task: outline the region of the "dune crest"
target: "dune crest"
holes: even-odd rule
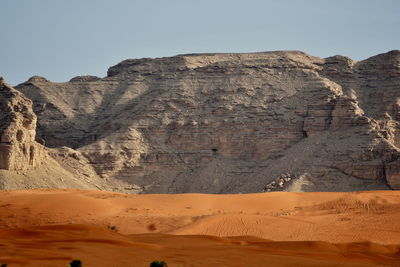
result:
[[[322,241],[338,243],[367,241],[383,244],[400,244],[400,229],[397,222],[400,217],[400,193],[396,191],[380,191],[345,193],[293,193],[285,192],[231,195],[180,194],[176,195],[133,195],[99,191],[61,190],[44,190],[12,191],[0,192],[0,221],[2,229],[61,224],[91,224],[105,227],[114,226],[123,234],[162,233],[192,235],[235,236],[252,236],[277,241]]]

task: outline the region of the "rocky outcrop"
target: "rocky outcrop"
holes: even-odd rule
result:
[[[0,169],[16,171],[23,171],[34,168],[41,165],[46,156],[43,146],[35,141],[36,116],[32,109],[32,101],[23,96],[22,94],[10,86],[1,79],[0,82],[0,105],[1,109],[0,120]]]
[[[96,76],[87,75],[85,76],[77,76],[69,80],[71,81],[68,82],[86,82],[97,81],[101,79],[102,78],[100,78]]]
[[[385,168],[382,170],[385,172],[385,176],[388,183],[393,189],[400,189],[400,163],[398,159],[397,161],[393,161],[385,165]]]
[[[261,191],[284,174],[294,178],[278,187],[283,190],[326,191],[341,191],[398,188],[399,126],[400,94],[399,51],[388,52],[359,62],[340,56],[323,59],[295,51],[240,54],[203,54],[183,55],[167,58],[126,60],[110,68],[106,78],[82,76],[65,83],[53,83],[41,78],[30,79],[16,88],[33,100],[38,120],[38,135],[52,148],[67,146],[77,150],[102,179],[114,179],[140,187],[144,192],[169,193],[186,192],[229,193]]]
[[[36,124],[37,118],[32,109],[32,101],[6,83],[0,77],[0,189],[4,190],[17,189],[44,188],[75,188],[112,190],[126,192],[136,192],[141,190],[133,185],[128,185],[118,181],[110,180],[106,182],[97,175],[92,166],[88,163],[87,159],[78,152],[70,148],[61,147],[49,149],[44,146],[45,141],[39,137],[36,142]],[[29,82],[38,82],[51,83],[47,80],[40,77],[33,77]]]
[[[400,189],[397,170],[398,162],[398,150],[400,147],[400,129],[398,111],[398,105],[400,81],[400,50],[396,50],[374,56],[363,61],[357,62],[351,60],[345,57],[337,56],[326,59],[326,63],[323,65],[322,74],[336,83],[342,86],[347,96],[355,101],[364,114],[359,121],[369,126],[371,130],[357,134],[363,138],[369,133],[368,140],[374,140],[375,144],[364,142],[364,152],[358,154],[359,156],[352,160],[358,163],[356,167],[349,167],[349,172],[354,174],[361,173],[366,177],[372,179],[382,178],[386,180],[391,187],[395,189]],[[368,161],[367,165],[359,162],[363,162]],[[376,164],[372,163],[376,160]]]

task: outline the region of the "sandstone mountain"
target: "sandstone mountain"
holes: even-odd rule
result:
[[[98,189],[108,189],[112,184],[106,183],[97,176],[86,160],[78,152],[68,148],[47,149],[44,145],[44,139],[39,139],[39,143],[35,141],[36,133],[36,124],[37,118],[32,109],[32,101],[0,79],[0,105],[1,109],[0,120],[0,189],[7,189],[37,188],[46,187],[56,187]]]
[[[31,125],[25,129],[22,119],[4,125],[17,129],[12,134],[18,142],[18,130],[22,129],[24,136],[29,136],[26,142],[46,151],[45,163],[51,160],[77,181],[103,189],[149,193],[201,192],[206,193],[238,193],[282,190],[291,191],[345,191],[379,189],[400,189],[400,51],[393,51],[358,62],[341,55],[323,59],[295,51],[238,54],[194,54],[163,58],[126,60],[110,68],[106,77],[82,76],[76,77],[65,83],[53,83],[44,78],[36,76],[15,88],[33,101],[33,109],[38,118],[37,136],[49,149],[33,142],[34,134]],[[23,159],[22,166],[29,166],[29,153],[25,154],[11,142]],[[2,143],[2,151],[10,151],[8,141],[7,137]],[[27,104],[29,110],[30,101],[18,94]],[[35,116],[30,111],[31,120],[34,124]],[[18,113],[19,109],[10,112]]]

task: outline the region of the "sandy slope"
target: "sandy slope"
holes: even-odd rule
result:
[[[64,266],[73,259],[81,259],[85,266],[148,266],[151,261],[158,259],[166,260],[172,266],[373,266],[377,265],[398,266],[400,259],[398,252],[400,245],[384,246],[366,242],[362,243],[333,244],[322,242],[273,242],[253,237],[243,237],[225,238],[193,235],[187,236],[155,234],[139,234],[128,236],[122,235],[106,229],[87,225],[60,225],[58,226],[47,226],[6,231],[0,233],[1,240],[0,261],[6,262],[11,266],[19,266],[24,265],[45,267]]]
[[[232,195],[211,195],[193,194],[171,195],[128,195],[97,191],[69,190],[25,190],[21,191],[4,191],[0,193],[0,248],[0,260],[4,262],[25,262],[38,266],[45,266],[49,260],[49,266],[63,266],[73,257],[82,259],[94,266],[147,266],[149,261],[159,258],[175,264],[186,266],[263,266],[261,262],[267,262],[275,266],[298,264],[302,266],[318,266],[332,264],[359,266],[382,263],[389,264],[400,264],[400,192],[392,191],[349,193],[275,193]],[[108,230],[107,226],[117,226],[118,232]],[[229,238],[227,236],[254,236]],[[347,243],[338,245],[329,243]]]

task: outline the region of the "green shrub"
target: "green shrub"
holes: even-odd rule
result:
[[[163,261],[153,261],[150,265],[150,267],[168,267],[167,263]]]
[[[69,266],[72,267],[82,267],[82,262],[79,260],[74,260],[70,262]]]
[[[114,225],[110,225],[106,227],[110,228],[108,229],[118,232],[118,227]]]

